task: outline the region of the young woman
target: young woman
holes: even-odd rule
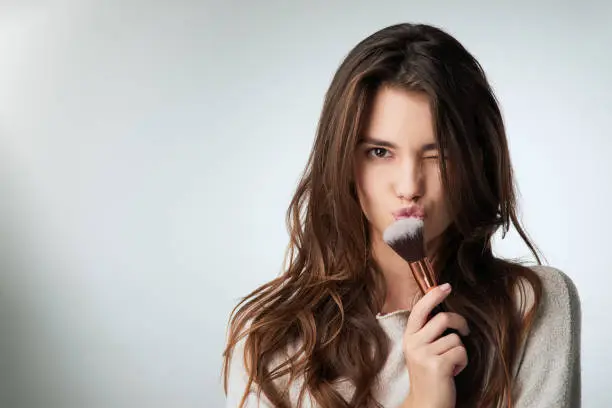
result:
[[[285,273],[250,294],[233,310],[224,358],[224,381],[228,407],[383,407],[440,408],[455,407],[574,408],[580,405],[579,302],[573,283],[561,271],[541,265],[537,252],[519,224],[508,147],[501,112],[483,71],[476,59],[452,36],[430,25],[399,24],[380,30],[356,45],[340,66],[327,92],[311,156],[286,216],[291,234]],[[405,261],[383,242],[382,233],[394,220],[394,212],[413,207],[425,212],[424,239],[440,285],[422,297]],[[491,238],[500,227],[504,233],[513,225],[539,262],[533,268],[493,256]],[[447,311],[429,318],[430,311],[442,301]],[[459,334],[442,335],[447,328],[455,328]]]

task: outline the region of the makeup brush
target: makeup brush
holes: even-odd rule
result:
[[[437,286],[436,280],[432,265],[429,259],[426,255],[425,250],[423,234],[424,222],[417,212],[408,210],[403,212],[397,220],[384,231],[383,236],[383,240],[399,255],[407,262],[416,282],[420,290],[423,295]],[[446,309],[441,305],[437,305],[430,314],[430,318]],[[442,336],[452,333],[459,333],[453,329],[447,329]]]

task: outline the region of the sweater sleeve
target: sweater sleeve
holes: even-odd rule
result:
[[[542,299],[531,331],[524,344],[522,358],[516,372],[516,386],[513,397],[515,408],[579,408],[581,403],[581,380],[580,347],[581,316],[580,303],[577,290],[570,278],[560,271],[549,267],[537,267],[536,271],[542,279],[543,287]]]
[[[238,342],[234,348],[230,361],[228,383],[226,398],[226,408],[239,408],[248,383],[248,375],[244,363],[244,346],[245,338]],[[253,384],[247,395],[243,408],[275,408],[262,392],[259,397]]]

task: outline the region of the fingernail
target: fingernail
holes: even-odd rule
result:
[[[449,283],[445,283],[439,286],[439,288],[444,292],[449,292],[451,289],[451,285]]]

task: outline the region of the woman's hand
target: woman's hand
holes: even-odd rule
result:
[[[430,314],[433,308],[444,300],[449,294],[451,289],[449,284],[444,284],[431,290],[416,303],[409,317],[403,340],[403,349],[410,380],[410,391],[403,407],[426,408],[454,408],[456,403],[456,393],[454,377],[464,369],[468,362],[466,350],[458,334],[450,334],[440,337],[447,328],[453,328],[465,336],[470,332],[466,320],[461,316],[455,313],[443,312],[437,314],[428,320]]]

